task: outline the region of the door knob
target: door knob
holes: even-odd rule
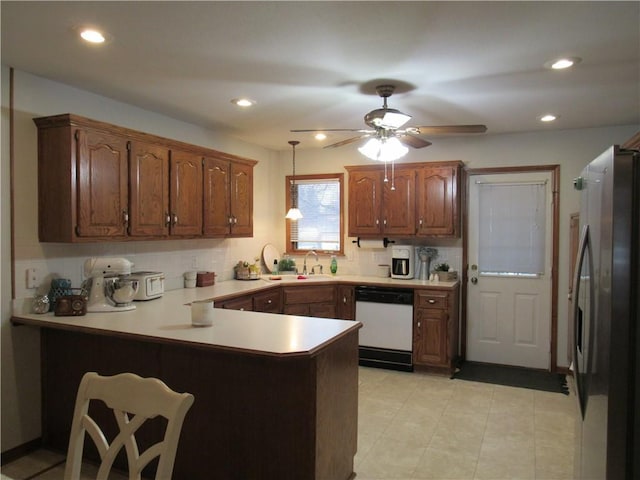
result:
[[[475,283],[476,285],[478,281],[477,277],[471,277],[470,282],[471,280],[471,283],[475,285]]]

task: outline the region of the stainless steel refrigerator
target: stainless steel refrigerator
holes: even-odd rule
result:
[[[616,480],[640,478],[640,351],[640,290],[638,286],[640,275],[640,156],[637,152],[622,150],[614,145],[589,164],[574,182],[581,195],[580,224],[581,237],[575,274],[574,327],[573,363],[576,395],[578,406],[574,477],[581,480],[598,479]]]

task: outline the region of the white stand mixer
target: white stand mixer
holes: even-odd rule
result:
[[[87,278],[86,282],[89,293],[87,308],[87,312],[104,312],[129,311],[137,308],[132,302],[138,287],[138,280],[125,280],[119,283],[120,277],[131,274],[133,263],[124,258],[98,258],[94,257],[86,260],[84,264],[84,273]]]

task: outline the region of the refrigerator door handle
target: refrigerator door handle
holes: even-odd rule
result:
[[[576,392],[583,419],[585,415],[587,401],[588,377],[591,370],[592,344],[592,329],[594,312],[594,293],[593,264],[591,248],[591,242],[589,226],[585,225],[582,232],[574,275],[573,309],[574,339],[573,345]],[[585,296],[585,303],[581,304],[581,296]]]

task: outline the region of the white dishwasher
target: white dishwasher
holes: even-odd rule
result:
[[[359,365],[406,371],[413,371],[412,357],[413,333],[413,289],[371,286],[357,286],[355,290],[356,308],[356,321],[363,323],[359,335]]]

